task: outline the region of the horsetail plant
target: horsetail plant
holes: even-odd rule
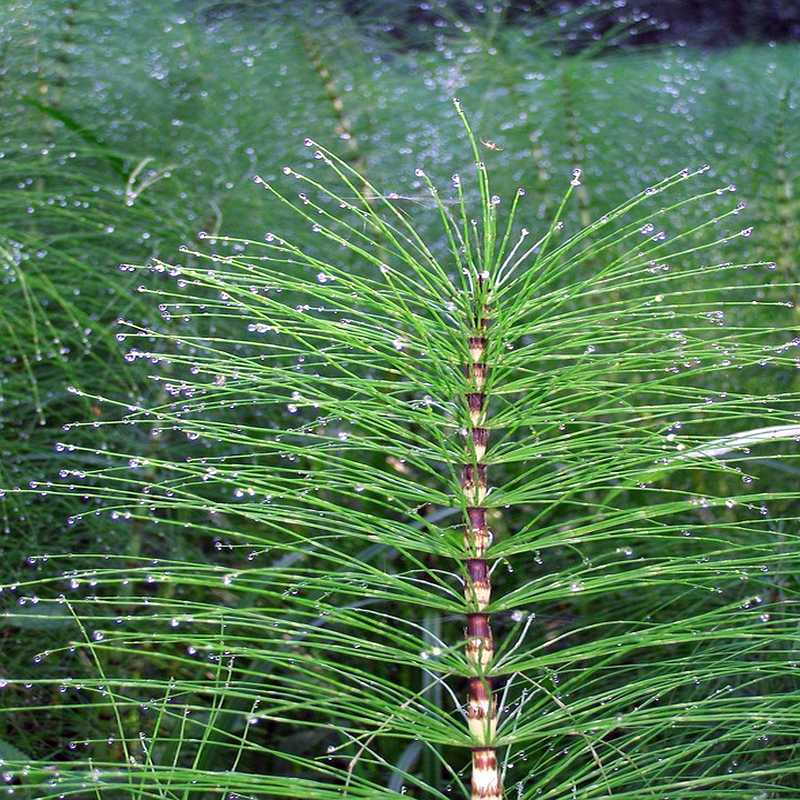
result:
[[[473,156],[477,191],[456,175],[446,199],[421,168],[415,176],[429,203],[411,213],[404,195],[386,193],[315,141],[307,170],[283,169],[303,189],[296,200],[264,179],[256,181],[310,228],[302,243],[269,232],[262,242],[216,237],[179,267],[157,261],[144,268],[177,285],[139,287],[158,296],[162,323],[123,322],[128,360],[149,359],[170,402],[151,409],[95,397],[97,404],[122,407],[123,423],[149,430],[148,452],[111,453],[64,446],[82,463],[62,471],[62,483],[33,484],[35,492],[81,495],[88,506],[69,522],[137,521],[171,538],[192,535],[214,541],[213,559],[202,563],[142,555],[102,554],[95,569],[72,569],[17,585],[21,614],[50,603],[79,634],[46,656],[83,657],[83,676],[58,679],[67,705],[108,703],[114,730],[83,744],[90,752],[59,764],[6,763],[48,795],[156,797],[435,798],[739,798],[796,796],[799,769],[796,616],[797,491],[768,487],[776,469],[795,471],[796,395],[761,393],[765,378],[797,367],[790,304],[758,294],[772,264],[736,264],[724,254],[748,235],[727,187],[707,186],[688,198],[677,191],[690,180],[707,181],[706,167],[671,175],[573,233],[571,196],[582,180],[576,168],[553,221],[532,219],[519,189],[506,210],[492,190],[477,138],[456,103]],[[442,226],[437,238],[420,233],[430,215]],[[315,177],[327,168],[339,189]],[[112,416],[91,422],[96,428],[116,424]],[[692,222],[695,208],[713,216]]]

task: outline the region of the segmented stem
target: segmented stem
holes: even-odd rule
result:
[[[569,69],[565,68],[561,73],[562,93],[562,101],[564,113],[564,125],[566,140],[573,166],[579,167],[583,164],[585,157],[585,150],[576,107],[576,99],[574,95],[573,82]],[[592,221],[589,196],[586,186],[582,183],[576,186],[575,193],[577,200],[580,223],[583,228],[589,227]]]
[[[791,163],[790,144],[787,139],[787,121],[790,111],[790,91],[787,87],[782,94],[776,131],[775,159],[776,163],[775,202],[778,232],[776,238],[782,243],[778,249],[777,262],[781,272],[781,280],[791,273],[794,256],[796,252],[796,227],[794,223],[796,207],[794,201],[794,188],[791,173]]]
[[[346,158],[358,172],[363,172],[364,166],[359,144],[350,119],[346,113],[342,94],[338,89],[336,81],[324,61],[322,51],[312,36],[308,34],[303,34],[302,42],[312,66],[322,81],[324,90],[333,110],[336,120],[335,131],[340,140],[344,141],[347,149]]]
[[[466,398],[471,426],[467,440],[468,462],[463,465],[461,484],[467,503],[464,540],[466,555],[467,579],[465,583],[465,594],[468,610],[466,621],[466,657],[474,669],[474,675],[469,678],[467,711],[470,733],[473,740],[471,790],[472,800],[498,800],[503,796],[495,748],[496,716],[497,712],[489,670],[493,656],[493,642],[490,614],[486,613],[491,597],[491,584],[486,554],[491,538],[486,519],[487,467],[483,462],[490,433],[485,426],[487,407],[487,396],[484,390],[488,369],[485,359],[487,341],[485,335],[488,324],[488,307],[479,302],[474,336],[469,339],[470,362],[465,369],[468,386]]]

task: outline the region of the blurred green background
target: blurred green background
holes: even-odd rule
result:
[[[589,3],[529,5],[513,3],[196,3],[147,0],[11,0],[0,7],[0,138],[0,260],[2,264],[0,393],[3,584],[49,569],[46,556],[58,552],[172,555],[210,561],[220,556],[213,543],[175,539],[149,527],[69,526],[70,502],[12,491],[57,478],[65,446],[59,443],[65,425],[102,417],[94,394],[144,404],[157,401],[162,388],[147,381],[147,364],[126,364],[116,322],[123,318],[158,326],[158,309],[136,289],[140,278],[119,265],[176,260],[181,243],[199,247],[201,232],[260,239],[271,230],[305,232],[251,180],[277,177],[284,164],[309,160],[305,136],[329,144],[387,193],[398,192],[426,223],[417,166],[442,184],[471,160],[450,100],[460,96],[482,140],[497,188],[507,195],[525,185],[538,224],[554,211],[575,166],[585,175],[570,215],[585,224],[632,193],[683,167],[711,163],[711,174],[747,202],[742,221],[756,230],[739,245],[741,260],[774,260],[776,281],[797,280],[800,227],[797,150],[800,145],[798,11],[796,3]],[[99,722],[88,714],[48,713],[50,688],[33,689],[14,701],[42,708],[35,715],[3,715],[0,739],[34,758],[68,758]],[[43,616],[0,620],[0,678],[31,670],[31,658],[59,635],[57,622]],[[163,446],[123,427],[71,430],[70,441],[137,453]],[[49,671],[74,670],[74,664],[49,664]],[[11,608],[18,601],[10,589],[3,596]]]

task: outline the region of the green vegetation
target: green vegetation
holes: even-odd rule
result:
[[[360,30],[334,6],[275,12],[254,4],[224,15],[179,3],[16,0],[1,9],[3,132],[0,145],[1,383],[3,534],[0,773],[18,798],[469,797],[469,746],[496,748],[509,798],[788,798],[798,796],[796,433],[798,197],[797,48],[790,45],[707,52],[620,49],[635,19],[578,53],[568,43],[586,37],[587,11],[511,28],[495,10],[470,27],[456,21],[423,48],[401,51],[373,29]],[[491,679],[499,707],[498,730],[471,735],[458,707]],[[494,628],[494,661],[464,649],[464,616],[486,614]],[[482,507],[494,541],[485,553],[469,523],[471,507]],[[470,368],[469,339],[485,338],[486,384]],[[480,600],[474,586],[485,555],[493,570],[491,599]],[[464,104],[475,138],[452,108],[454,95]]]

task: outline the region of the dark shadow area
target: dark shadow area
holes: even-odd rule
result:
[[[496,24],[517,27],[535,26],[543,20],[560,14],[571,31],[572,50],[580,50],[623,29],[628,35],[615,41],[616,45],[633,46],[680,44],[698,47],[728,47],[747,42],[794,41],[800,39],[800,4],[794,0],[674,0],[644,0],[640,2],[584,0],[551,0],[498,3],[464,2],[460,0],[441,0],[437,2],[412,2],[408,0],[341,0],[337,5],[304,1],[291,4],[299,11],[312,17],[317,10],[338,5],[343,15],[349,15],[362,27],[390,38],[402,49],[423,49],[434,46],[441,38],[489,17],[496,17]],[[204,5],[204,16],[209,23],[232,17],[263,16],[286,4],[272,0],[224,0]]]

